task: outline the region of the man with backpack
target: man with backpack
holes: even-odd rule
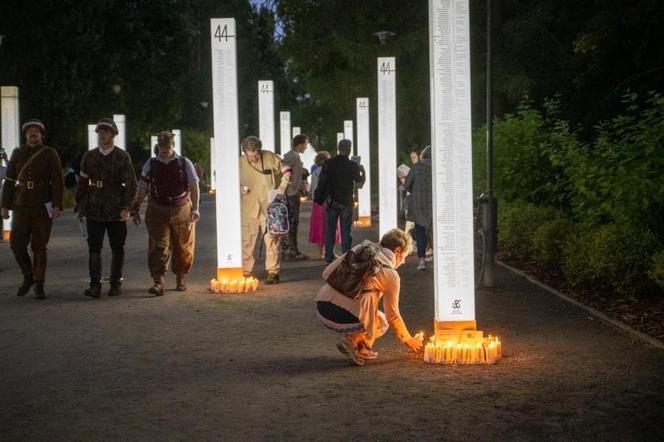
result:
[[[192,162],[188,159],[177,154],[174,149],[174,135],[167,131],[157,134],[158,155],[146,162],[142,170],[137,197],[132,209],[132,216],[135,224],[141,224],[140,207],[146,195],[150,195],[145,216],[145,221],[149,236],[148,253],[148,265],[154,283],[148,292],[161,297],[164,293],[164,278],[167,265],[170,259],[172,272],[176,275],[176,291],[186,291],[185,278],[193,264],[195,243],[195,223],[200,219],[199,206],[199,180]]]
[[[47,260],[47,248],[53,220],[59,216],[62,209],[63,193],[63,181],[59,156],[54,149],[43,144],[45,126],[40,120],[32,119],[25,122],[22,127],[22,133],[27,142],[13,151],[2,187],[1,208],[1,216],[5,219],[9,219],[9,210],[13,210],[10,241],[11,249],[23,275],[23,282],[17,292],[17,296],[24,296],[34,284],[35,298],[45,299],[44,283]],[[28,251],[28,244],[32,251],[32,260]]]
[[[101,280],[102,266],[101,253],[105,233],[107,234],[112,252],[109,296],[117,296],[121,294],[121,285],[124,262],[124,247],[127,234],[126,222],[129,218],[129,213],[136,191],[136,179],[131,158],[127,152],[114,145],[114,139],[119,130],[111,118],[102,118],[98,123],[95,130],[98,134],[99,146],[86,152],[82,158],[78,184],[75,195],[80,221],[85,216],[89,257],[88,263],[90,279],[89,288],[85,290],[84,296],[99,298],[101,294]]]
[[[262,151],[262,143],[256,136],[250,136],[241,141],[242,154],[239,161],[241,200],[243,271],[246,277],[252,274],[255,262],[254,252],[257,239],[263,233],[266,252],[266,284],[278,284],[281,258],[279,247],[281,236],[274,235],[268,229],[268,207],[274,198],[278,195],[280,199],[285,200],[284,194],[291,177],[291,169],[283,166],[279,156],[269,151]]]

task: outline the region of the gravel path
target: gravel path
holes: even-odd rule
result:
[[[197,241],[197,255],[187,294],[170,291],[163,298],[149,296],[145,228],[130,226],[124,296],[94,300],[82,297],[86,276],[86,248],[71,213],[56,221],[50,248],[47,289],[50,298],[42,302],[13,295],[19,278],[7,243],[0,243],[0,440],[448,440],[565,440],[664,440],[664,352],[640,342],[499,267],[496,288],[477,292],[478,327],[503,338],[505,358],[496,366],[431,366],[409,355],[391,333],[376,344],[380,359],[363,367],[349,367],[335,348],[336,337],[317,322],[311,301],[320,283],[321,261],[286,262],[280,286],[264,286],[254,295],[217,295],[207,292],[207,283],[216,268],[213,200],[205,195]],[[402,313],[411,331],[433,331],[433,271],[417,272],[413,257],[402,267]],[[357,232],[355,240],[376,235],[375,230]],[[302,247],[312,257],[318,253],[313,247]],[[168,288],[174,288],[174,277],[169,277]],[[307,227],[300,232],[304,245]]]

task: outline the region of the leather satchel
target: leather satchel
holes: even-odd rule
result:
[[[342,294],[350,298],[355,299],[361,294],[364,283],[368,276],[373,265],[373,251],[368,247],[363,247],[356,252],[349,250],[344,256],[340,263],[331,273],[326,280],[327,284]]]

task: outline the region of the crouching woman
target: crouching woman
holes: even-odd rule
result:
[[[412,238],[401,229],[392,229],[383,236],[379,244],[366,241],[354,248],[355,252],[368,245],[374,254],[374,269],[363,281],[361,294],[354,299],[341,293],[326,283],[319,291],[316,297],[317,313],[320,320],[327,328],[345,335],[337,345],[338,350],[343,353],[349,362],[355,365],[363,365],[366,359],[375,359],[378,355],[373,349],[373,344],[377,338],[385,334],[388,328],[392,327],[400,341],[413,351],[418,351],[422,345],[422,337],[410,334],[399,312],[400,277],[396,270],[413,250]],[[323,278],[327,281],[331,273],[338,267],[345,255],[343,255],[327,266],[323,273]],[[383,298],[384,313],[378,310],[380,298]]]

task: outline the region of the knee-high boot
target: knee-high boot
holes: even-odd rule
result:
[[[16,260],[23,275],[23,281],[17,291],[17,296],[23,296],[28,293],[34,282],[33,269],[32,263],[29,255],[27,251],[23,252],[18,252],[14,251],[14,255]]]
[[[33,252],[33,259],[34,262],[33,267],[33,274],[35,285],[34,291],[36,299],[45,299],[46,297],[44,290],[45,273],[47,264],[47,256],[46,251],[42,251],[38,252]]]
[[[95,298],[99,298],[101,294],[101,266],[102,268],[101,253],[89,253],[89,266],[90,284],[89,288],[85,290],[84,295]]]
[[[108,296],[117,296],[122,294],[121,288],[122,280],[122,276],[124,264],[124,255],[120,254],[113,254],[112,257],[110,279],[110,288],[108,292]]]

